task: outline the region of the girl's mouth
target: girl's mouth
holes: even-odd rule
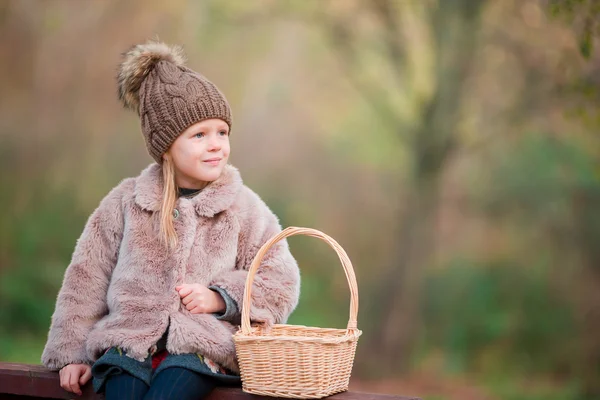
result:
[[[203,162],[212,166],[218,166],[220,164],[221,158],[211,158],[213,159],[204,160]]]

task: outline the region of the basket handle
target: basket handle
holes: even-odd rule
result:
[[[288,227],[275,236],[268,240],[258,251],[250,267],[247,278],[245,288],[242,310],[241,323],[242,332],[247,335],[251,332],[250,318],[251,292],[252,286],[256,272],[264,256],[273,245],[279,241],[285,238],[296,235],[305,235],[319,238],[328,243],[337,253],[344,269],[350,289],[351,294],[350,313],[347,330],[357,330],[358,298],[358,291],[356,279],[352,264],[344,249],[332,238],[322,232],[315,229],[298,227]]]

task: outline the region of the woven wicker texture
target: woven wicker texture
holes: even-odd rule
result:
[[[358,301],[358,289],[352,264],[343,248],[333,239],[320,231],[308,228],[288,227],[265,243],[258,252],[250,267],[246,283],[242,311],[242,328],[233,336],[242,378],[242,388],[246,392],[258,395],[303,399],[310,398],[322,398],[348,389],[358,338],[362,333],[357,327]],[[346,274],[351,294],[349,322],[346,329],[335,329],[283,324],[277,324],[267,330],[259,326],[253,327],[250,323],[251,290],[255,274],[264,256],[274,244],[283,239],[295,235],[305,235],[318,238],[326,242],[336,251]]]

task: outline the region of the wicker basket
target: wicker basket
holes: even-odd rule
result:
[[[258,395],[292,398],[321,398],[347,390],[358,339],[362,332],[357,329],[358,299],[357,283],[352,265],[345,251],[335,240],[318,230],[307,228],[289,227],[265,243],[258,252],[251,265],[246,282],[242,313],[241,329],[233,336],[240,368],[243,391]],[[337,329],[310,327],[296,325],[276,324],[269,330],[251,326],[249,317],[251,301],[251,291],[255,273],[267,251],[277,242],[287,237],[296,235],[305,235],[319,238],[328,243],[337,253],[344,269],[350,288],[351,296],[349,321],[346,329]]]

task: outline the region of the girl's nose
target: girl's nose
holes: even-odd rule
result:
[[[212,135],[210,141],[209,146],[209,150],[212,151],[217,151],[221,149],[221,144],[219,140],[218,135]]]

